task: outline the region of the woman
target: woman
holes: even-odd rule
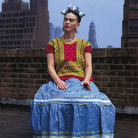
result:
[[[100,92],[93,82],[92,73],[92,54],[92,47],[88,41],[76,37],[75,33],[80,24],[81,19],[85,14],[79,11],[79,8],[74,6],[70,5],[67,9],[61,12],[64,16],[63,26],[64,34],[62,37],[56,38],[51,40],[47,45],[46,51],[47,53],[47,58],[48,72],[50,76],[50,81],[40,87],[36,94],[31,106],[31,129],[33,133],[33,137],[49,138],[53,137],[58,138],[78,138],[76,137],[83,138],[85,137],[90,138],[113,138],[114,127],[115,119],[115,109],[113,105],[106,95]]]

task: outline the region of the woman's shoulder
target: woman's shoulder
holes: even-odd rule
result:
[[[57,42],[61,40],[61,37],[56,37],[58,38],[54,38],[49,41],[48,44],[53,45],[55,45]]]
[[[52,39],[48,42],[52,41],[56,41],[61,39],[63,37],[57,37]]]
[[[90,42],[86,40],[81,38],[77,38],[79,42],[80,42],[84,45],[90,45]]]

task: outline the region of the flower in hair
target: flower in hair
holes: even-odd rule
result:
[[[69,12],[71,12],[71,11],[76,13],[81,17],[85,16],[86,14],[82,12],[79,11],[79,7],[77,6],[72,6],[72,4],[71,4],[67,7],[68,8],[62,11],[61,10],[61,14],[65,15],[66,14]]]

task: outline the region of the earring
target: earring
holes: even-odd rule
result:
[[[75,33],[77,33],[77,29],[75,29]]]

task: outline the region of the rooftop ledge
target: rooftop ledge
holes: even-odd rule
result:
[[[101,48],[99,49],[93,49],[93,57],[138,57],[138,48]],[[46,49],[8,49],[6,50],[0,50],[0,57],[46,57]]]

